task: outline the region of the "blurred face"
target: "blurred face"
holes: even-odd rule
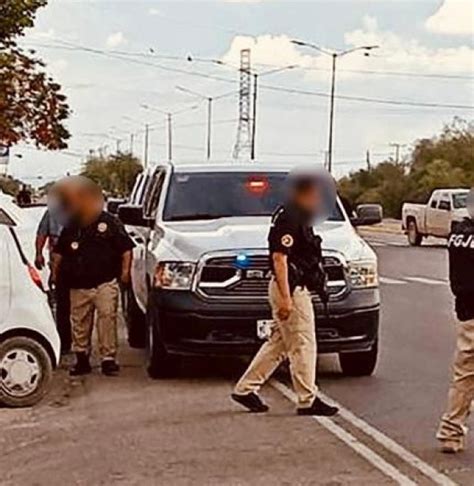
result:
[[[303,190],[298,191],[295,195],[295,201],[298,206],[310,215],[315,216],[318,214],[322,202],[321,198],[321,194],[316,184],[315,184],[308,187]]]
[[[71,217],[79,221],[83,221],[87,222],[97,216],[103,209],[103,198],[101,193],[97,191],[94,187],[80,181],[72,180],[72,181],[64,183],[62,189],[65,204]]]
[[[471,219],[474,219],[474,188],[471,188],[466,201],[466,205],[468,214]]]

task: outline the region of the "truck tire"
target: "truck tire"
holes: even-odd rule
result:
[[[149,359],[148,374],[151,379],[163,379],[175,377],[179,371],[180,363],[179,357],[168,353],[163,343],[157,326],[150,323],[148,327],[148,339]]]
[[[129,287],[126,291],[126,312],[127,320],[128,342],[131,348],[142,349],[146,348],[147,342],[147,330],[145,314],[142,312],[137,303],[132,289]]]
[[[411,247],[412,246],[420,246],[422,242],[423,237],[418,231],[417,225],[415,220],[411,219],[408,222],[407,227],[407,231],[408,241]]]
[[[368,376],[372,375],[376,367],[378,355],[378,342],[376,341],[371,349],[365,352],[343,353],[339,353],[339,360],[344,375],[349,376]]]
[[[52,378],[52,364],[50,356],[44,346],[32,338],[21,336],[14,336],[0,343],[0,402],[6,406],[18,408],[32,406],[41,400],[49,390]]]

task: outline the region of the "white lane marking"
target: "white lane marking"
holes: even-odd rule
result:
[[[416,277],[403,277],[407,280],[412,282],[428,284],[429,285],[447,285],[447,282],[442,280],[438,280],[424,277],[418,277],[414,276]]]
[[[330,419],[325,417],[321,417],[313,416],[312,418],[327,430],[338,438],[385,475],[393,480],[400,485],[407,486],[416,486],[417,483],[413,481],[376,453],[361,442],[355,437]],[[291,401],[295,403],[297,401],[294,393],[283,384],[272,379],[271,385]]]
[[[388,284],[401,285],[405,285],[409,282],[402,280],[386,277],[381,276],[379,279],[381,284]]]
[[[377,429],[355,415],[339,403],[321,392],[319,392],[319,396],[324,400],[333,405],[339,407],[339,415],[352,425],[360,430],[373,439],[386,449],[429,478],[436,484],[443,486],[459,486],[454,481],[444,474],[438,471],[434,468]],[[291,390],[281,383],[271,380],[271,385],[289,399],[288,392],[293,396],[292,402],[296,400],[295,396]],[[288,391],[284,392],[285,388]]]

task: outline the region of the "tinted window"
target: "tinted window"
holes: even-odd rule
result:
[[[255,174],[234,172],[225,172],[223,173],[182,173],[174,174],[171,180],[164,211],[163,220],[168,221],[173,221],[197,219],[213,219],[222,217],[251,216],[270,216],[279,205],[285,200],[286,190],[286,173],[259,173]],[[344,218],[338,206],[329,220],[336,221],[344,221]]]

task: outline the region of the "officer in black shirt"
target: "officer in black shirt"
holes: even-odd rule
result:
[[[325,273],[322,268],[321,239],[315,235],[312,228],[316,214],[322,205],[322,192],[317,179],[309,174],[303,174],[291,178],[291,191],[289,201],[274,213],[268,239],[272,277],[269,288],[269,297],[274,323],[270,339],[264,343],[247,370],[236,385],[232,398],[252,412],[266,412],[268,408],[259,397],[258,392],[281,362],[289,358],[292,380],[298,399],[297,414],[302,415],[319,415],[330,416],[337,413],[337,408],[325,404],[317,395],[316,376],[316,340],[314,314],[310,291],[318,292],[324,296]]]
[[[460,452],[464,449],[465,435],[467,430],[466,420],[470,412],[471,403],[474,399],[474,187],[467,196],[467,208],[469,217],[460,222],[454,222],[448,242],[451,288],[455,297],[455,308],[458,320],[457,327],[457,346],[454,364],[454,374],[449,393],[447,409],[441,420],[437,435],[443,452],[452,453]]]
[[[73,209],[72,222],[63,229],[54,250],[53,278],[61,268],[61,274],[70,289],[73,350],[77,357],[77,363],[71,371],[72,376],[90,373],[91,369],[89,359],[91,344],[91,337],[95,314],[97,314],[97,323],[99,350],[102,360],[102,370],[105,375],[113,375],[119,372],[119,367],[116,361],[117,345],[117,319],[119,292],[119,283],[129,284],[133,243],[119,219],[103,210],[104,201],[100,188],[89,179],[76,179],[71,182],[69,190],[69,206]]]

